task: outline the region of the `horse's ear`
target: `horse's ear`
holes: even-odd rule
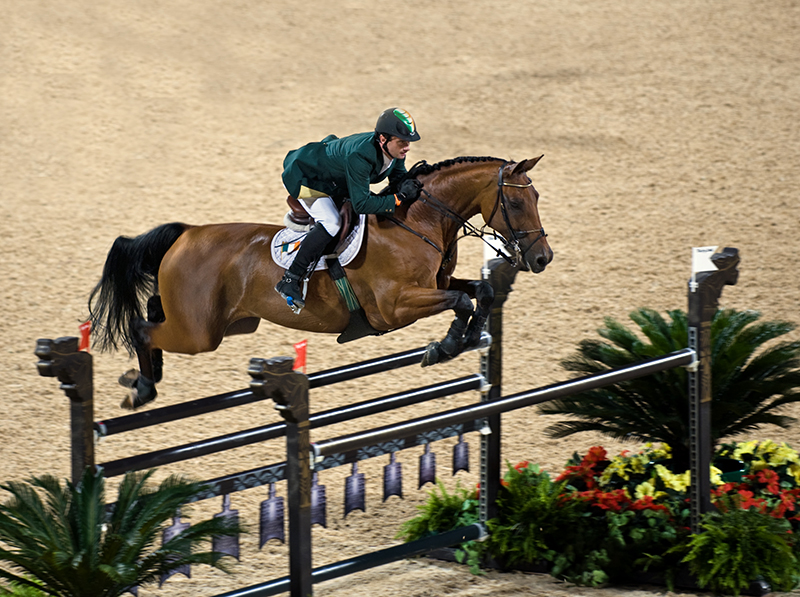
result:
[[[512,175],[517,174],[523,172],[527,172],[531,170],[544,156],[542,155],[536,158],[524,160],[516,164],[512,172]]]

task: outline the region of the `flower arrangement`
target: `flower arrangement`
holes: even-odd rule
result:
[[[694,536],[689,529],[689,503],[690,471],[674,471],[670,446],[646,444],[639,452],[624,451],[611,459],[604,448],[596,445],[583,455],[575,453],[555,479],[528,460],[507,468],[498,497],[498,516],[487,523],[490,535],[485,543],[462,546],[459,561],[468,561],[476,572],[482,559],[491,558],[507,568],[534,562],[546,562],[552,575],[576,584],[596,586],[604,583],[628,581],[646,574],[662,579],[672,589],[678,574],[687,568],[699,586],[738,595],[759,575],[777,590],[790,590],[800,579],[800,543],[794,539],[800,532],[800,455],[784,443],[765,441],[723,444],[715,454],[711,468],[712,500],[718,511],[706,514],[701,522],[703,532]],[[443,498],[432,494],[428,504],[420,507],[422,514],[404,525],[399,535],[409,541],[420,537],[413,529],[425,528],[428,534],[448,530],[429,524]],[[461,507],[449,502],[448,509],[461,512],[460,521],[477,520],[478,487],[471,493],[463,492]],[[453,500],[440,485],[443,497]]]

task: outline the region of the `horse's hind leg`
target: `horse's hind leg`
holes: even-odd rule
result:
[[[136,352],[139,365],[139,371],[131,370],[120,377],[120,384],[130,389],[130,394],[121,402],[121,407],[133,410],[155,399],[157,395],[156,384],[161,381],[163,374],[163,350],[150,348],[149,343],[149,329],[155,324],[164,322],[165,318],[159,295],[150,296],[147,305],[147,322],[140,319],[134,321],[131,326],[134,335]]]
[[[165,317],[161,302],[161,297],[158,295],[154,295],[149,298],[147,305],[147,318],[148,322],[161,323],[165,321]],[[159,383],[163,376],[163,351],[160,349],[151,349],[150,354],[152,366],[153,379],[154,383]]]

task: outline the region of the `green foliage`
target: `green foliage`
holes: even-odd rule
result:
[[[556,548],[563,544],[565,529],[574,528],[581,516],[581,504],[576,501],[565,501],[563,497],[566,482],[553,482],[547,472],[541,472],[538,466],[525,462],[513,467],[509,464],[507,473],[497,501],[500,516],[486,523],[491,534],[486,546],[492,553],[501,554],[507,563],[531,562],[540,559],[553,560]]]
[[[486,523],[490,534],[486,542],[465,544],[455,556],[477,574],[488,557],[505,566],[549,562],[552,576],[580,585],[594,586],[630,580],[646,572],[664,580],[670,590],[674,590],[674,579],[688,568],[700,585],[718,592],[739,593],[753,581],[763,577],[775,590],[791,590],[800,578],[800,546],[794,538],[800,535],[800,454],[785,444],[767,440],[724,444],[713,462],[728,461],[746,465],[734,480],[726,479],[715,465],[711,466],[712,500],[721,512],[704,516],[701,535],[691,535],[688,499],[690,473],[670,470],[671,446],[647,446],[636,454],[626,450],[612,459],[601,446],[592,447],[582,456],[576,453],[556,479],[527,461],[510,466],[502,479],[497,502],[498,516]],[[458,488],[451,496],[438,481],[438,492],[431,492],[429,502],[419,508],[422,513],[411,525],[405,524],[407,538],[412,539],[477,521],[477,495]]]
[[[0,587],[0,597],[45,597],[46,593],[42,592],[40,589],[22,585],[12,582],[8,588]],[[41,584],[34,581],[32,581],[36,584]]]
[[[465,490],[458,481],[455,491],[450,495],[440,479],[436,479],[438,492],[434,489],[428,493],[430,499],[424,504],[417,506],[420,514],[402,524],[396,537],[408,542],[476,523],[479,519],[478,510],[479,503],[477,491]],[[482,543],[471,541],[463,544],[455,551],[455,558],[461,563],[466,563],[473,574],[482,574],[480,566],[485,550]]]
[[[712,365],[712,410],[711,433],[713,443],[729,436],[755,430],[768,423],[786,428],[796,420],[778,413],[782,406],[800,401],[800,342],[782,342],[763,346],[794,329],[794,324],[780,321],[758,322],[760,312],[727,310],[718,310],[711,323]],[[595,431],[617,439],[664,442],[672,446],[675,458],[683,468],[688,467],[689,454],[688,441],[689,435],[687,373],[682,367],[552,401],[538,407],[541,413],[551,415],[569,415],[572,419],[559,422],[547,428],[549,436],[559,438],[584,431]],[[668,311],[669,323],[655,310],[640,308],[629,315],[638,326],[638,334],[611,318],[604,318],[605,327],[597,330],[604,340],[587,339],[580,342],[577,354],[562,361],[562,367],[578,374],[591,374],[661,356],[688,346],[688,325],[686,312],[679,310]]]
[[[420,514],[402,524],[397,536],[407,542],[472,524],[478,521],[478,501],[476,492],[465,490],[458,482],[455,490],[451,495],[440,480],[436,479],[438,493],[435,488],[428,493],[429,497],[428,501],[424,504],[417,506]]]
[[[710,588],[716,592],[732,593],[737,595],[759,576],[764,578],[774,590],[787,591],[796,586],[799,576],[798,561],[793,552],[789,524],[785,519],[778,519],[751,508],[741,509],[733,498],[727,498],[721,501],[723,512],[704,515],[701,525],[704,532],[692,536],[687,545],[676,547],[674,551],[688,551],[682,560],[688,563],[700,586]]]
[[[214,536],[228,536],[240,533],[239,526],[223,518],[214,518],[194,524],[160,547],[154,546],[167,524],[176,514],[179,508],[202,490],[203,486],[171,475],[154,490],[146,485],[153,472],[127,474],[119,486],[117,503],[109,513],[105,498],[105,482],[102,471],[94,472],[88,467],[78,485],[67,483],[65,487],[53,476],[36,477],[24,482],[11,482],[0,486],[12,495],[0,507],[0,559],[6,566],[0,569],[0,578],[59,597],[116,597],[132,588],[156,581],[161,575],[187,564],[206,564],[226,570],[221,554],[196,549]]]

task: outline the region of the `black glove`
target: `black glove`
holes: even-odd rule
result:
[[[405,180],[400,184],[396,195],[401,204],[407,206],[411,205],[419,197],[421,189],[423,188],[423,183],[416,179],[412,178]]]

